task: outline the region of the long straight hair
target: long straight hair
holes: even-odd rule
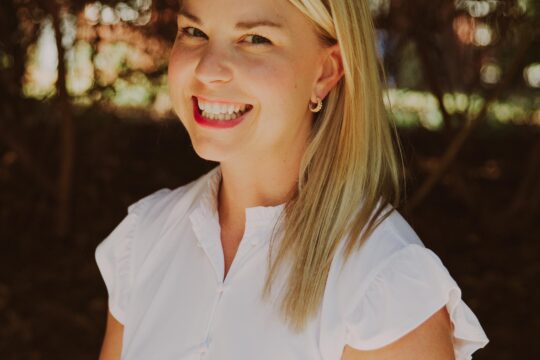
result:
[[[374,26],[368,0],[288,0],[312,21],[322,45],[339,44],[342,56],[344,75],[324,100],[323,110],[316,114],[308,145],[300,165],[298,183],[292,198],[288,201],[278,222],[281,236],[274,260],[272,256],[276,227],[274,228],[268,260],[268,273],[261,296],[266,300],[272,289],[272,285],[283,265],[289,266],[284,295],[279,304],[280,313],[293,331],[301,331],[309,318],[316,315],[321,305],[332,260],[341,241],[346,241],[344,255],[345,263],[354,250],[358,250],[373,231],[389,214],[399,206],[404,167],[401,147],[395,125],[387,116],[383,98],[382,78],[386,76],[376,51]]]

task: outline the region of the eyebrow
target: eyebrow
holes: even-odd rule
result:
[[[274,22],[269,20],[255,20],[253,21],[244,21],[236,23],[235,29],[244,30],[248,30],[257,27],[263,26],[277,28],[283,28],[283,25]],[[202,21],[196,16],[184,9],[180,9],[178,15],[184,16],[191,20],[199,25],[202,25]]]

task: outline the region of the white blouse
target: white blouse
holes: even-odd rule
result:
[[[109,294],[109,308],[114,317],[125,326],[121,359],[130,360],[206,359],[221,360],[307,359],[340,360],[345,344],[354,348],[366,350],[382,347],[405,335],[426,320],[440,308],[446,306],[452,322],[455,357],[459,360],[472,359],[471,354],[489,342],[474,312],[461,300],[461,290],[437,255],[425,246],[402,216],[396,210],[377,227],[360,249],[344,264],[340,245],[332,263],[321,307],[317,316],[309,321],[304,331],[298,334],[291,332],[277,314],[277,302],[264,302],[259,297],[267,272],[267,258],[271,231],[285,205],[246,208],[245,232],[229,271],[224,281],[224,261],[216,199],[221,173],[219,166],[188,184],[172,190],[163,188],[141,199],[128,207],[128,214],[112,232],[96,248],[95,257]],[[283,271],[274,286],[278,288],[286,283]]]

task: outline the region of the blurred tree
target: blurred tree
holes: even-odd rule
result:
[[[497,0],[417,0],[413,1],[399,0],[372,0],[378,7],[386,9],[376,15],[376,24],[378,28],[388,33],[388,46],[385,52],[384,66],[398,81],[397,86],[413,87],[431,92],[437,99],[447,137],[446,149],[438,160],[438,164],[409,201],[406,211],[410,211],[420,204],[433,188],[449,170],[472,131],[485,119],[487,110],[491,103],[514,92],[522,91],[525,84],[520,78],[524,68],[533,59],[539,61],[540,1]],[[480,108],[476,110],[474,102],[470,101],[465,111],[450,113],[445,105],[445,94],[449,95],[457,92],[480,95],[483,100]],[[421,70],[414,82],[400,84],[408,77],[399,76],[418,63]],[[495,68],[494,75],[482,77],[489,65]],[[532,175],[538,171],[535,165],[531,170]],[[537,158],[533,152],[529,157]]]
[[[33,155],[29,145],[22,141],[22,126],[15,127],[26,122],[25,109],[29,109],[25,105],[26,100],[22,95],[22,81],[25,69],[27,47],[36,40],[38,33],[38,24],[41,17],[40,11],[34,8],[34,13],[30,13],[30,8],[27,4],[23,7],[21,2],[9,1],[2,1],[0,5],[0,54],[2,62],[0,77],[2,83],[0,87],[1,109],[0,134],[1,140],[17,153],[23,166],[36,177],[38,183],[48,191],[53,192],[53,182],[39,166]],[[31,18],[35,14],[39,19]]]
[[[149,84],[155,88],[164,86],[168,54],[176,33],[177,0],[120,0],[99,1],[77,0],[3,0],[0,6],[0,140],[17,155],[25,169],[35,178],[37,184],[57,200],[57,235],[64,236],[68,233],[73,169],[75,160],[74,103],[83,102],[89,105],[109,108],[119,101],[122,88]],[[380,47],[383,64],[390,79],[396,87],[429,92],[435,97],[446,137],[443,154],[411,199],[406,210],[411,210],[418,206],[445,174],[453,171],[452,166],[469,135],[486,117],[490,104],[511,94],[521,92],[528,94],[534,91],[520,78],[525,66],[534,62],[538,63],[540,2],[533,0],[369,0],[380,36]],[[56,56],[58,60],[54,90],[44,95],[42,102],[28,94],[30,60],[35,46],[48,23],[55,34]],[[43,166],[45,153],[25,141],[24,130],[43,119],[57,128],[60,134],[58,174],[50,174]],[[524,211],[520,201],[538,179],[537,170],[532,170],[514,202],[514,213],[519,214]],[[167,108],[162,91],[138,91],[145,105],[160,103],[162,108]],[[88,48],[87,67],[68,61],[70,54]],[[90,83],[76,86],[77,72],[89,71]],[[44,119],[41,110],[43,101],[51,106],[50,117]],[[531,153],[531,164],[537,158]],[[475,202],[465,201],[473,207]]]
[[[142,47],[147,52],[156,56],[145,69],[148,76],[157,78],[166,72],[166,53],[162,50],[170,47],[176,28],[176,0],[147,1],[143,0],[132,1],[132,7],[121,1],[92,2],[80,0],[5,0],[0,3],[0,77],[2,84],[0,88],[0,140],[17,154],[25,169],[34,176],[36,183],[55,198],[58,204],[56,230],[58,237],[67,236],[70,225],[70,210],[75,144],[72,103],[68,90],[66,77],[68,70],[66,55],[67,47],[73,47],[73,42],[65,44],[67,28],[65,22],[69,15],[77,14],[77,26],[79,37],[85,37],[96,49],[103,42],[127,41],[133,46]],[[56,116],[46,120],[53,122],[58,121],[60,134],[59,167],[56,178],[42,167],[37,150],[24,141],[24,129],[43,115],[34,111],[36,100],[25,96],[23,89],[29,47],[36,42],[40,32],[40,26],[46,21],[51,21],[54,30],[58,61],[55,94],[52,104]],[[91,3],[99,8],[97,22],[92,24],[82,15]],[[118,16],[122,11],[134,14],[132,21],[118,22]],[[97,81],[87,92],[103,92],[109,85],[103,86]],[[127,71],[119,76],[129,76],[132,68]],[[110,8],[109,15],[101,10]]]

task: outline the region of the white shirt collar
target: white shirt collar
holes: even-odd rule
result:
[[[219,217],[217,207],[217,197],[222,174],[220,164],[208,173],[208,176],[201,180],[206,182],[198,202],[189,216],[198,239],[202,246],[211,246],[216,245],[215,239],[220,239],[220,232]],[[262,242],[266,242],[273,228],[283,211],[285,203],[274,206],[258,206],[245,209],[246,218],[245,231],[245,236],[253,246]]]

